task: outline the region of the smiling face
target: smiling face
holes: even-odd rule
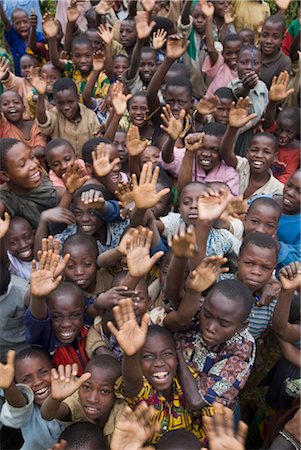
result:
[[[269,280],[277,263],[277,257],[274,249],[262,248],[250,243],[245,248],[242,254],[239,255],[237,274],[239,280],[241,281],[254,293],[260,290]]]
[[[129,109],[129,117],[131,122],[138,127],[142,127],[145,123],[145,120],[147,116],[149,111],[146,97],[144,96],[135,95],[131,100],[130,102]]]
[[[201,168],[207,173],[219,165],[221,160],[219,152],[221,137],[207,134],[204,134],[204,141],[202,147],[198,150],[197,155],[197,164],[198,168]]]
[[[157,67],[156,57],[154,53],[155,52],[142,52],[139,67],[139,73],[143,83],[148,84],[152,77],[156,71]]]
[[[160,152],[159,148],[155,146],[150,145],[145,148],[140,157],[140,162],[143,167],[143,164],[150,162],[153,164],[157,164],[159,162]]]
[[[298,127],[295,122],[293,118],[287,117],[278,117],[277,122],[277,128],[275,133],[278,139],[279,145],[280,147],[284,147],[291,143],[296,137],[298,133]]]
[[[182,109],[183,109],[187,112],[189,112],[193,104],[193,100],[187,88],[184,86],[168,85],[166,89],[165,96],[165,100],[166,104],[170,105],[172,113],[177,120]]]
[[[231,2],[228,0],[214,0],[214,15],[218,17],[223,18],[226,11],[229,7]]]
[[[46,93],[48,94],[52,94],[53,92],[53,87],[54,83],[62,77],[62,75],[59,69],[58,69],[53,65],[49,62],[42,67],[41,72],[41,76],[44,76],[46,80],[47,85],[46,88]]]
[[[16,92],[12,91],[6,91],[1,95],[0,100],[0,110],[8,121],[12,123],[18,123],[22,118],[23,113],[25,108],[22,99]]]
[[[85,33],[85,35],[89,40],[91,44],[93,53],[102,50],[103,47],[101,38],[100,37],[97,30],[95,29],[88,29]]]
[[[38,60],[34,57],[26,54],[22,56],[20,60],[20,68],[22,77],[23,77],[28,80],[29,80],[30,76],[30,71],[32,67],[36,68],[40,66],[40,64]]]
[[[256,136],[252,140],[247,152],[247,158],[249,162],[251,172],[258,174],[261,174],[267,172],[275,161],[277,157],[276,149],[275,148],[275,144],[273,140],[267,136]]]
[[[96,261],[97,257],[94,250],[90,246],[85,244],[82,245],[78,244],[74,244],[66,245],[64,249],[64,253],[70,253],[70,258],[65,268],[64,273],[68,281],[70,281],[76,284],[82,289],[92,292],[95,286],[96,280],[97,270],[97,266]]]
[[[124,73],[129,67],[129,61],[127,57],[123,55],[119,55],[114,58],[113,67],[113,72],[116,79],[117,80],[121,81],[122,80],[122,76]]]
[[[92,236],[96,235],[104,228],[104,223],[98,215],[96,209],[91,206],[91,205],[83,203],[80,198],[77,198],[74,203],[74,208],[73,212],[75,217],[77,227],[79,228],[79,232]]]
[[[60,178],[62,178],[63,174],[66,173],[67,168],[68,164],[75,161],[75,155],[73,150],[69,145],[63,144],[50,150],[47,154],[47,161],[49,166],[55,174]]]
[[[227,41],[224,46],[223,51],[224,62],[226,63],[231,70],[236,70],[237,66],[237,63],[238,55],[240,51],[242,44],[240,40],[235,41]]]
[[[190,184],[184,187],[181,193],[180,199],[180,203],[179,207],[181,215],[186,225],[195,225],[198,218],[198,200],[200,196],[206,189],[206,184],[194,184]]]
[[[51,393],[51,370],[52,366],[51,361],[47,358],[40,355],[32,355],[32,356],[23,358],[23,359],[17,361],[15,367],[15,378],[17,383],[21,383],[26,385],[33,391],[35,403],[40,407],[46,399]]]
[[[278,51],[280,49],[283,37],[283,32],[281,23],[272,23],[267,20],[263,27],[261,32],[259,41],[262,52],[265,57],[270,58],[274,56]]]
[[[82,43],[73,45],[72,52],[72,61],[76,67],[80,72],[82,75],[87,76],[90,72],[93,65],[93,54],[92,47],[89,45]]]
[[[34,232],[30,224],[27,220],[22,217],[14,217],[11,221],[10,226],[6,235],[5,238],[6,249],[15,257],[21,261],[31,261],[34,257]]]
[[[295,174],[294,173],[284,186],[283,195],[283,213],[289,215],[296,214],[300,213],[301,197],[301,172],[299,169]]]
[[[259,74],[261,67],[261,54],[259,50],[257,49],[250,49],[246,48],[246,49],[241,51],[238,56],[237,63],[237,67],[238,77],[242,80],[244,76],[251,72],[256,72],[254,73]]]
[[[114,140],[114,144],[117,149],[119,157],[121,161],[121,164],[125,164],[128,160],[127,143],[127,137],[125,132],[123,131],[118,131],[115,133]]]
[[[147,335],[145,344],[141,350],[140,357],[142,372],[154,388],[155,388],[160,392],[167,397],[171,396],[172,388],[172,383],[177,371],[177,357],[174,343],[171,337],[161,334]]]
[[[12,20],[13,26],[16,31],[21,37],[21,38],[25,40],[28,38],[29,32],[30,27],[29,18],[26,12],[24,11],[18,10],[12,13]]]
[[[77,93],[70,89],[66,89],[54,93],[54,100],[58,110],[69,120],[73,120],[79,117],[79,108],[78,101],[79,103],[79,98]]]

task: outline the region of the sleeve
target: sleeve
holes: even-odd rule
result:
[[[174,177],[177,178],[180,169],[185,153],[185,148],[178,148],[174,147],[173,152],[174,160],[170,163],[165,163],[162,159],[162,154],[160,157],[160,162],[162,167],[167,171]]]
[[[289,157],[285,159],[285,164],[286,166],[284,170],[281,175],[276,178],[282,183],[285,185],[288,180],[295,172],[298,168],[300,164],[300,154],[299,150],[296,152],[291,151],[289,154]]]
[[[242,157],[238,155],[236,155],[237,163],[236,170],[241,178],[245,173],[246,171],[250,171],[250,167],[248,159],[246,157]]]
[[[40,123],[37,118],[36,121],[40,129],[42,134],[46,136],[50,136],[52,135],[57,124],[57,112],[55,111],[46,111],[46,115],[47,119],[45,123]]]
[[[106,202],[106,208],[105,212],[100,211],[99,216],[100,214],[101,219],[106,222],[113,222],[119,219],[120,219],[120,207],[118,201],[114,200],[110,200]]]
[[[38,31],[36,33],[36,41],[39,42],[45,43],[46,41],[43,33]]]
[[[15,29],[11,26],[11,28],[7,31],[5,31],[4,35],[5,39],[10,47],[16,42],[18,38],[18,34]]]
[[[115,394],[117,398],[125,400],[131,407],[136,405],[143,400],[147,400],[150,396],[151,390],[152,389],[150,384],[144,376],[143,379],[143,385],[142,387],[135,397],[127,397],[125,391],[125,387],[123,378],[122,376],[116,381],[115,386]]]
[[[300,235],[299,233],[299,238],[297,243],[295,244],[290,244],[282,242],[279,242],[280,246],[280,249],[278,257],[278,263],[277,268],[279,269],[287,265],[292,262],[299,261],[300,261],[301,257]]]
[[[92,111],[90,109],[91,114],[89,120],[89,125],[91,137],[94,137],[101,129],[101,127],[98,119],[96,114]]]
[[[237,171],[233,168],[228,166],[227,171],[231,177],[230,177],[225,181],[231,190],[231,191],[234,196],[238,196],[239,194],[239,175]]]
[[[20,408],[12,407],[6,400],[1,410],[0,420],[1,424],[12,428],[17,429],[25,425],[29,421],[33,411],[34,405],[34,396],[32,391],[27,385],[21,384],[17,384],[18,391],[19,390],[27,401],[26,405]]]
[[[9,76],[6,80],[2,80],[2,82],[6,90],[16,90],[21,89],[22,82],[23,80],[22,78],[17,76],[11,72],[9,72]]]
[[[85,349],[87,356],[91,359],[96,349],[100,347],[106,347],[107,349],[107,343],[105,338],[103,335],[102,324],[102,320],[101,316],[97,316],[94,320],[94,325],[89,328],[86,340]]]
[[[218,58],[215,64],[212,67],[211,61],[209,56],[206,56],[205,60],[202,67],[202,72],[206,74],[209,78],[214,79],[220,69],[224,63],[224,59],[222,55],[219,52],[218,54]]]
[[[31,132],[32,138],[32,146],[33,148],[38,147],[46,147],[46,140],[44,136],[42,134],[37,124],[34,121]]]
[[[42,346],[46,350],[51,352],[54,348],[54,339],[52,331],[52,324],[51,319],[49,315],[45,320],[39,320],[34,317],[31,313],[30,309],[27,309],[25,315],[25,330],[26,340],[28,344],[33,345],[38,345]]]

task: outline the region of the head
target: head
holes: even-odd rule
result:
[[[144,150],[140,156],[140,165],[143,166],[143,164],[150,162],[152,162],[153,165],[158,163],[159,162],[160,152],[159,148],[155,146],[151,145],[148,145]]]
[[[62,282],[47,298],[47,305],[52,321],[53,331],[57,340],[63,344],[69,344],[75,341],[75,340],[80,334],[84,324],[84,320],[85,300],[82,291],[79,286],[71,282]]]
[[[88,28],[85,32],[84,34],[88,39],[92,47],[93,54],[94,53],[103,49],[103,44],[99,34],[96,28]]]
[[[18,260],[26,262],[32,261],[34,257],[34,243],[35,233],[33,229],[31,224],[23,217],[18,216],[14,216],[11,220],[9,228],[4,238],[6,250],[10,252],[10,254],[18,259]]]
[[[70,254],[69,260],[65,268],[64,273],[67,280],[84,290],[92,292],[96,283],[98,249],[96,239],[91,236],[84,234],[76,234],[67,238],[63,246],[63,255]]]
[[[60,178],[66,173],[68,165],[76,160],[75,151],[73,147],[69,141],[62,139],[57,138],[50,141],[47,145],[45,149],[45,158],[48,165],[51,170]]]
[[[21,383],[27,385],[33,392],[35,405],[41,406],[51,392],[51,379],[52,359],[49,353],[41,347],[33,346],[26,348],[17,353],[15,360],[15,379],[16,383]]]
[[[149,47],[143,47],[142,49],[140,62],[139,65],[139,74],[143,83],[147,85],[150,81],[157,69],[157,57],[156,52],[153,48]]]
[[[203,169],[207,173],[212,170],[220,164],[221,160],[219,151],[221,140],[226,130],[226,126],[220,123],[213,122],[211,123],[205,124],[201,131],[205,133],[202,147],[198,150],[196,163],[198,168]]]
[[[284,34],[286,28],[284,18],[280,15],[276,14],[267,18],[264,22],[260,36],[259,42],[262,53],[265,58],[272,58],[280,49]]]
[[[177,62],[174,62],[170,67],[166,75],[165,80],[166,82],[173,78],[185,78],[189,79],[190,77],[190,69],[185,64]]]
[[[161,437],[157,445],[157,450],[200,450],[200,442],[195,435],[191,432],[184,429],[176,429],[178,430],[173,430],[166,433]]]
[[[72,41],[71,51],[72,57],[72,61],[76,67],[80,72],[84,76],[88,76],[91,71],[93,64],[93,54],[92,45],[90,41],[86,35],[80,35],[75,37]]]
[[[13,26],[16,31],[21,37],[21,38],[25,40],[28,39],[29,32],[30,26],[29,19],[28,15],[24,9],[20,8],[17,8],[12,11],[11,17]]]
[[[245,46],[254,45],[255,41],[255,35],[254,31],[248,28],[243,28],[238,33],[242,41],[243,46]]]
[[[253,299],[251,291],[239,280],[224,280],[219,282],[211,289],[206,297],[200,312],[199,320],[200,326],[200,333],[204,341],[209,348],[214,347],[225,342],[244,329],[253,304]]]
[[[133,96],[128,102],[129,120],[135,125],[140,128],[144,125],[148,115],[149,111],[147,99],[146,94],[145,92],[139,92]]]
[[[172,335],[170,333],[166,328],[156,325],[150,325],[148,329],[146,340],[144,345],[140,353],[140,361],[143,374],[151,384],[156,389],[166,396],[170,396],[172,392],[172,387],[173,379],[176,375],[177,369],[177,359],[175,346]]]
[[[120,41],[123,46],[127,49],[129,49],[133,48],[137,39],[137,36],[135,23],[134,18],[128,16],[121,22],[120,29]]]
[[[117,80],[121,81],[124,73],[129,67],[129,59],[127,56],[123,55],[116,55],[113,60],[113,73],[116,79]]]
[[[226,87],[222,87],[217,89],[214,94],[218,97],[219,102],[218,103],[217,108],[213,115],[215,122],[220,123],[226,125],[228,124],[229,114],[231,108],[232,102],[235,102],[235,98],[233,93],[231,89]]]
[[[55,66],[50,62],[48,62],[42,66],[41,73],[41,77],[45,77],[47,85],[46,89],[46,93],[48,94],[52,94],[53,92],[53,86],[55,82],[62,78],[63,74],[61,70]]]
[[[105,143],[109,144],[112,142],[109,140],[104,138],[96,137],[97,138],[92,138],[86,141],[84,145],[82,147],[82,158],[84,161],[86,165],[86,167],[90,175],[92,175],[93,171],[93,167],[92,152],[96,150],[97,145],[101,143]]]
[[[247,46],[242,46],[242,47],[238,55],[237,62],[237,67],[238,77],[242,80],[244,76],[251,72],[255,72],[258,76],[261,68],[262,60],[262,56],[260,50],[256,47],[252,45]]]
[[[76,422],[67,427],[62,433],[59,438],[58,442],[62,439],[68,443],[64,450],[97,450],[101,449],[105,450],[108,448],[105,437],[99,427],[95,424],[87,422]]]
[[[9,122],[14,124],[20,122],[22,119],[23,113],[25,109],[22,97],[18,93],[14,91],[9,90],[2,93],[0,97],[0,111]]]
[[[287,182],[284,187],[283,194],[283,201],[282,210],[284,214],[291,215],[300,213],[301,197],[301,170],[299,169],[291,176]]]
[[[244,231],[245,235],[251,233],[258,232],[266,234],[274,238],[276,237],[278,225],[281,213],[281,209],[279,205],[276,201],[271,198],[267,197],[261,197],[254,199],[251,204],[246,215],[244,223]]]
[[[224,15],[226,11],[229,7],[231,3],[231,1],[229,0],[213,0],[214,7],[215,11],[214,12],[214,16],[223,19],[224,17]]]
[[[60,112],[65,116],[67,120],[72,120],[76,119],[79,115],[79,98],[76,85],[72,79],[68,78],[62,78],[54,83],[53,88],[53,96],[55,104],[59,112]]]
[[[198,200],[201,194],[203,194],[207,187],[205,183],[193,182],[186,185],[182,190],[180,194],[179,203],[179,209],[182,217],[186,225],[195,225],[198,218]]]
[[[290,108],[286,108],[282,110],[279,114],[277,118],[277,128],[275,133],[278,139],[279,145],[280,147],[284,147],[290,144],[293,140],[298,139],[299,141],[300,135],[300,109],[292,107]]]
[[[242,42],[240,36],[237,34],[228,34],[225,38],[223,42],[223,53],[224,61],[232,71],[237,69],[237,63],[238,55],[242,47]]]
[[[239,256],[238,261],[237,276],[241,282],[245,284],[253,293],[260,292],[266,283],[268,282],[272,275],[278,259],[278,249],[277,242],[270,236],[266,234],[258,232],[254,232],[248,234],[244,237]]]
[[[127,141],[127,135],[125,131],[123,130],[118,130],[115,134],[113,143],[117,149],[118,153],[122,166],[126,164],[127,164],[128,160]]]
[[[94,356],[87,364],[85,371],[91,373],[91,377],[84,383],[82,385],[79,390],[79,401],[87,417],[103,427],[107,421],[110,413],[115,401],[114,384],[121,374],[120,362],[112,356],[108,355],[100,355],[98,356]]]
[[[41,182],[41,168],[31,149],[16,139],[8,138],[0,139],[0,177],[10,186],[19,191],[26,191],[37,188]]]
[[[191,16],[193,21],[193,27],[196,32],[202,35],[205,33],[206,20],[206,16],[203,12],[201,6],[199,2],[194,1],[192,4],[191,12]]]
[[[170,105],[173,114],[175,118],[179,118],[179,114],[182,109],[189,113],[191,109],[193,104],[192,89],[192,85],[189,79],[185,78],[177,79],[179,78],[170,78],[166,84],[165,96],[165,100],[166,104]]]
[[[20,64],[21,76],[28,80],[30,77],[30,73],[31,67],[36,68],[40,66],[40,62],[37,58],[32,55],[26,54],[25,54],[21,57],[20,62]]]
[[[250,169],[252,173],[256,174],[260,174],[267,173],[270,168],[277,158],[278,148],[278,143],[277,139],[273,134],[266,132],[262,132],[254,135],[250,143],[250,145],[247,151],[247,158],[250,164]]]

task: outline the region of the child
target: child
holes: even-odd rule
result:
[[[66,427],[63,423],[55,419],[49,422],[42,419],[40,407],[51,392],[51,379],[52,361],[49,353],[39,347],[28,347],[18,353],[15,360],[14,356],[15,352],[9,351],[7,357],[7,365],[0,364],[0,384],[4,391],[6,401],[2,408],[0,418],[2,424],[14,428],[20,428],[24,439],[22,450],[31,450],[35,448],[41,448],[45,449],[51,447],[58,439],[62,431]]]
[[[242,28],[239,32],[238,34],[241,38],[244,46],[255,45],[255,35],[254,31],[248,28]]]
[[[67,442],[66,450],[78,450],[79,446],[88,450],[108,450],[106,440],[103,434],[97,425],[87,422],[76,422],[66,428],[62,433],[59,438],[59,443],[62,439]]]
[[[243,224],[245,236],[250,233],[257,232],[263,233],[272,237],[276,238],[277,234],[278,226],[281,214],[281,208],[277,202],[271,198],[267,197],[260,197],[253,200],[248,210]]]
[[[137,35],[136,30],[134,17],[132,17],[129,15],[121,22],[120,27],[120,42],[125,49],[127,53],[129,58],[131,58],[131,57],[135,43],[137,39]]]
[[[114,136],[114,140],[113,143],[116,147],[118,151],[119,156],[122,167],[122,171],[129,176],[128,160],[127,139],[127,135],[125,131],[120,129],[118,129]]]
[[[284,18],[279,15],[278,13],[267,18],[264,22],[260,36],[260,40],[259,41],[262,54],[262,65],[260,73],[260,78],[266,85],[269,90],[274,76],[278,76],[283,71],[291,72],[291,59],[281,51],[281,45],[285,30],[285,25]]]
[[[24,104],[21,96],[17,92],[11,91],[5,91],[0,97],[0,138],[14,138],[19,140],[26,146],[31,149],[36,157],[42,157],[44,154],[44,149],[46,145],[45,137],[42,135],[36,123],[31,120],[23,120]]]
[[[34,86],[38,92],[37,109],[37,121],[43,135],[53,138],[63,138],[67,140],[73,145],[77,157],[81,158],[81,149],[83,144],[100,130],[100,125],[94,112],[79,103],[79,97],[77,91],[76,85],[73,80],[66,78],[62,78],[54,83],[53,90],[53,96],[56,104],[56,108],[49,112],[46,111],[45,106],[46,82],[45,80],[40,79],[38,84],[34,82]]]
[[[122,55],[117,54],[113,59],[113,69],[114,81],[122,81],[124,73],[129,69],[129,61],[128,56],[120,54]]]
[[[52,420],[56,418],[63,421],[80,422],[91,422],[97,425],[109,443],[111,439],[115,426],[116,421],[122,412],[124,407],[124,403],[117,400],[114,393],[114,384],[120,375],[120,364],[114,357],[107,355],[101,355],[95,357],[89,361],[85,372],[78,381],[76,378],[77,370],[74,370],[74,366],[67,365],[66,367],[60,366],[58,371],[53,370],[51,379],[52,393],[42,408],[42,416],[47,420]]]

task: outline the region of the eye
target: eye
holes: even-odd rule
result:
[[[84,391],[89,391],[90,390],[90,386],[86,384],[83,384],[82,387]]]
[[[164,352],[163,356],[165,357],[169,357],[174,356],[173,352],[167,351],[169,352]]]
[[[98,392],[100,392],[100,394],[105,395],[110,395],[111,393],[112,392],[108,389],[102,389]]]
[[[206,318],[210,318],[211,316],[211,315],[208,310],[204,309],[204,315]]]
[[[69,264],[66,266],[68,270],[69,268],[70,270],[73,269],[74,265],[73,267],[73,264]]]
[[[251,222],[254,224],[258,224],[259,222],[259,221],[255,219],[251,219]]]
[[[153,355],[147,354],[145,355],[143,355],[142,359],[146,360],[150,360],[154,359]]]

